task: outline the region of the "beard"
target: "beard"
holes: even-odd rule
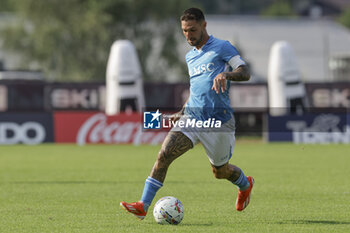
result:
[[[202,43],[204,35],[204,33],[202,30],[200,36],[197,40],[188,40],[188,43],[192,46],[198,46]]]

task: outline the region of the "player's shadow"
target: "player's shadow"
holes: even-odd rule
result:
[[[335,225],[350,225],[350,221],[342,221],[324,220],[285,220],[287,221],[275,222],[278,224],[312,224]]]

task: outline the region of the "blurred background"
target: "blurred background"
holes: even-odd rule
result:
[[[141,132],[138,128],[142,122],[142,110],[159,108],[168,111],[180,108],[188,97],[189,78],[184,56],[190,48],[182,35],[179,18],[183,11],[190,7],[200,7],[206,15],[208,33],[231,42],[238,50],[251,69],[252,77],[248,83],[232,84],[230,98],[236,114],[238,136],[250,136],[262,138],[266,132],[270,135],[265,138],[270,141],[320,142],[339,142],[350,143],[349,123],[350,91],[350,0],[202,0],[137,0],[0,0],[0,144],[55,142],[90,143],[160,143],[164,137],[164,133]],[[129,53],[123,53],[118,41],[129,41],[134,49],[139,70],[134,78],[125,73],[126,61],[130,58]],[[311,135],[295,136],[295,133],[310,132],[339,132],[338,137]],[[304,127],[289,127],[290,122],[304,122]],[[324,115],[306,116],[299,113],[312,113],[316,110]],[[278,131],[288,132],[288,136],[272,135]],[[119,55],[113,60],[113,45]],[[281,109],[281,113],[272,113],[270,108]],[[108,74],[108,66],[117,68],[113,70]],[[276,98],[284,101],[275,103]],[[115,81],[108,84],[109,78]]]

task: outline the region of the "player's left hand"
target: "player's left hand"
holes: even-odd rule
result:
[[[224,73],[221,73],[219,74],[215,77],[213,81],[213,85],[211,89],[215,91],[216,91],[217,95],[218,93],[219,95],[220,89],[222,93],[224,93],[227,87],[227,81],[224,75]]]

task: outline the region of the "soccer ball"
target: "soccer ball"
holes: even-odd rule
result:
[[[182,220],[184,216],[184,208],[182,204],[177,198],[170,196],[166,196],[158,200],[154,207],[153,213],[155,220],[158,224],[170,224],[175,225],[179,224]]]

